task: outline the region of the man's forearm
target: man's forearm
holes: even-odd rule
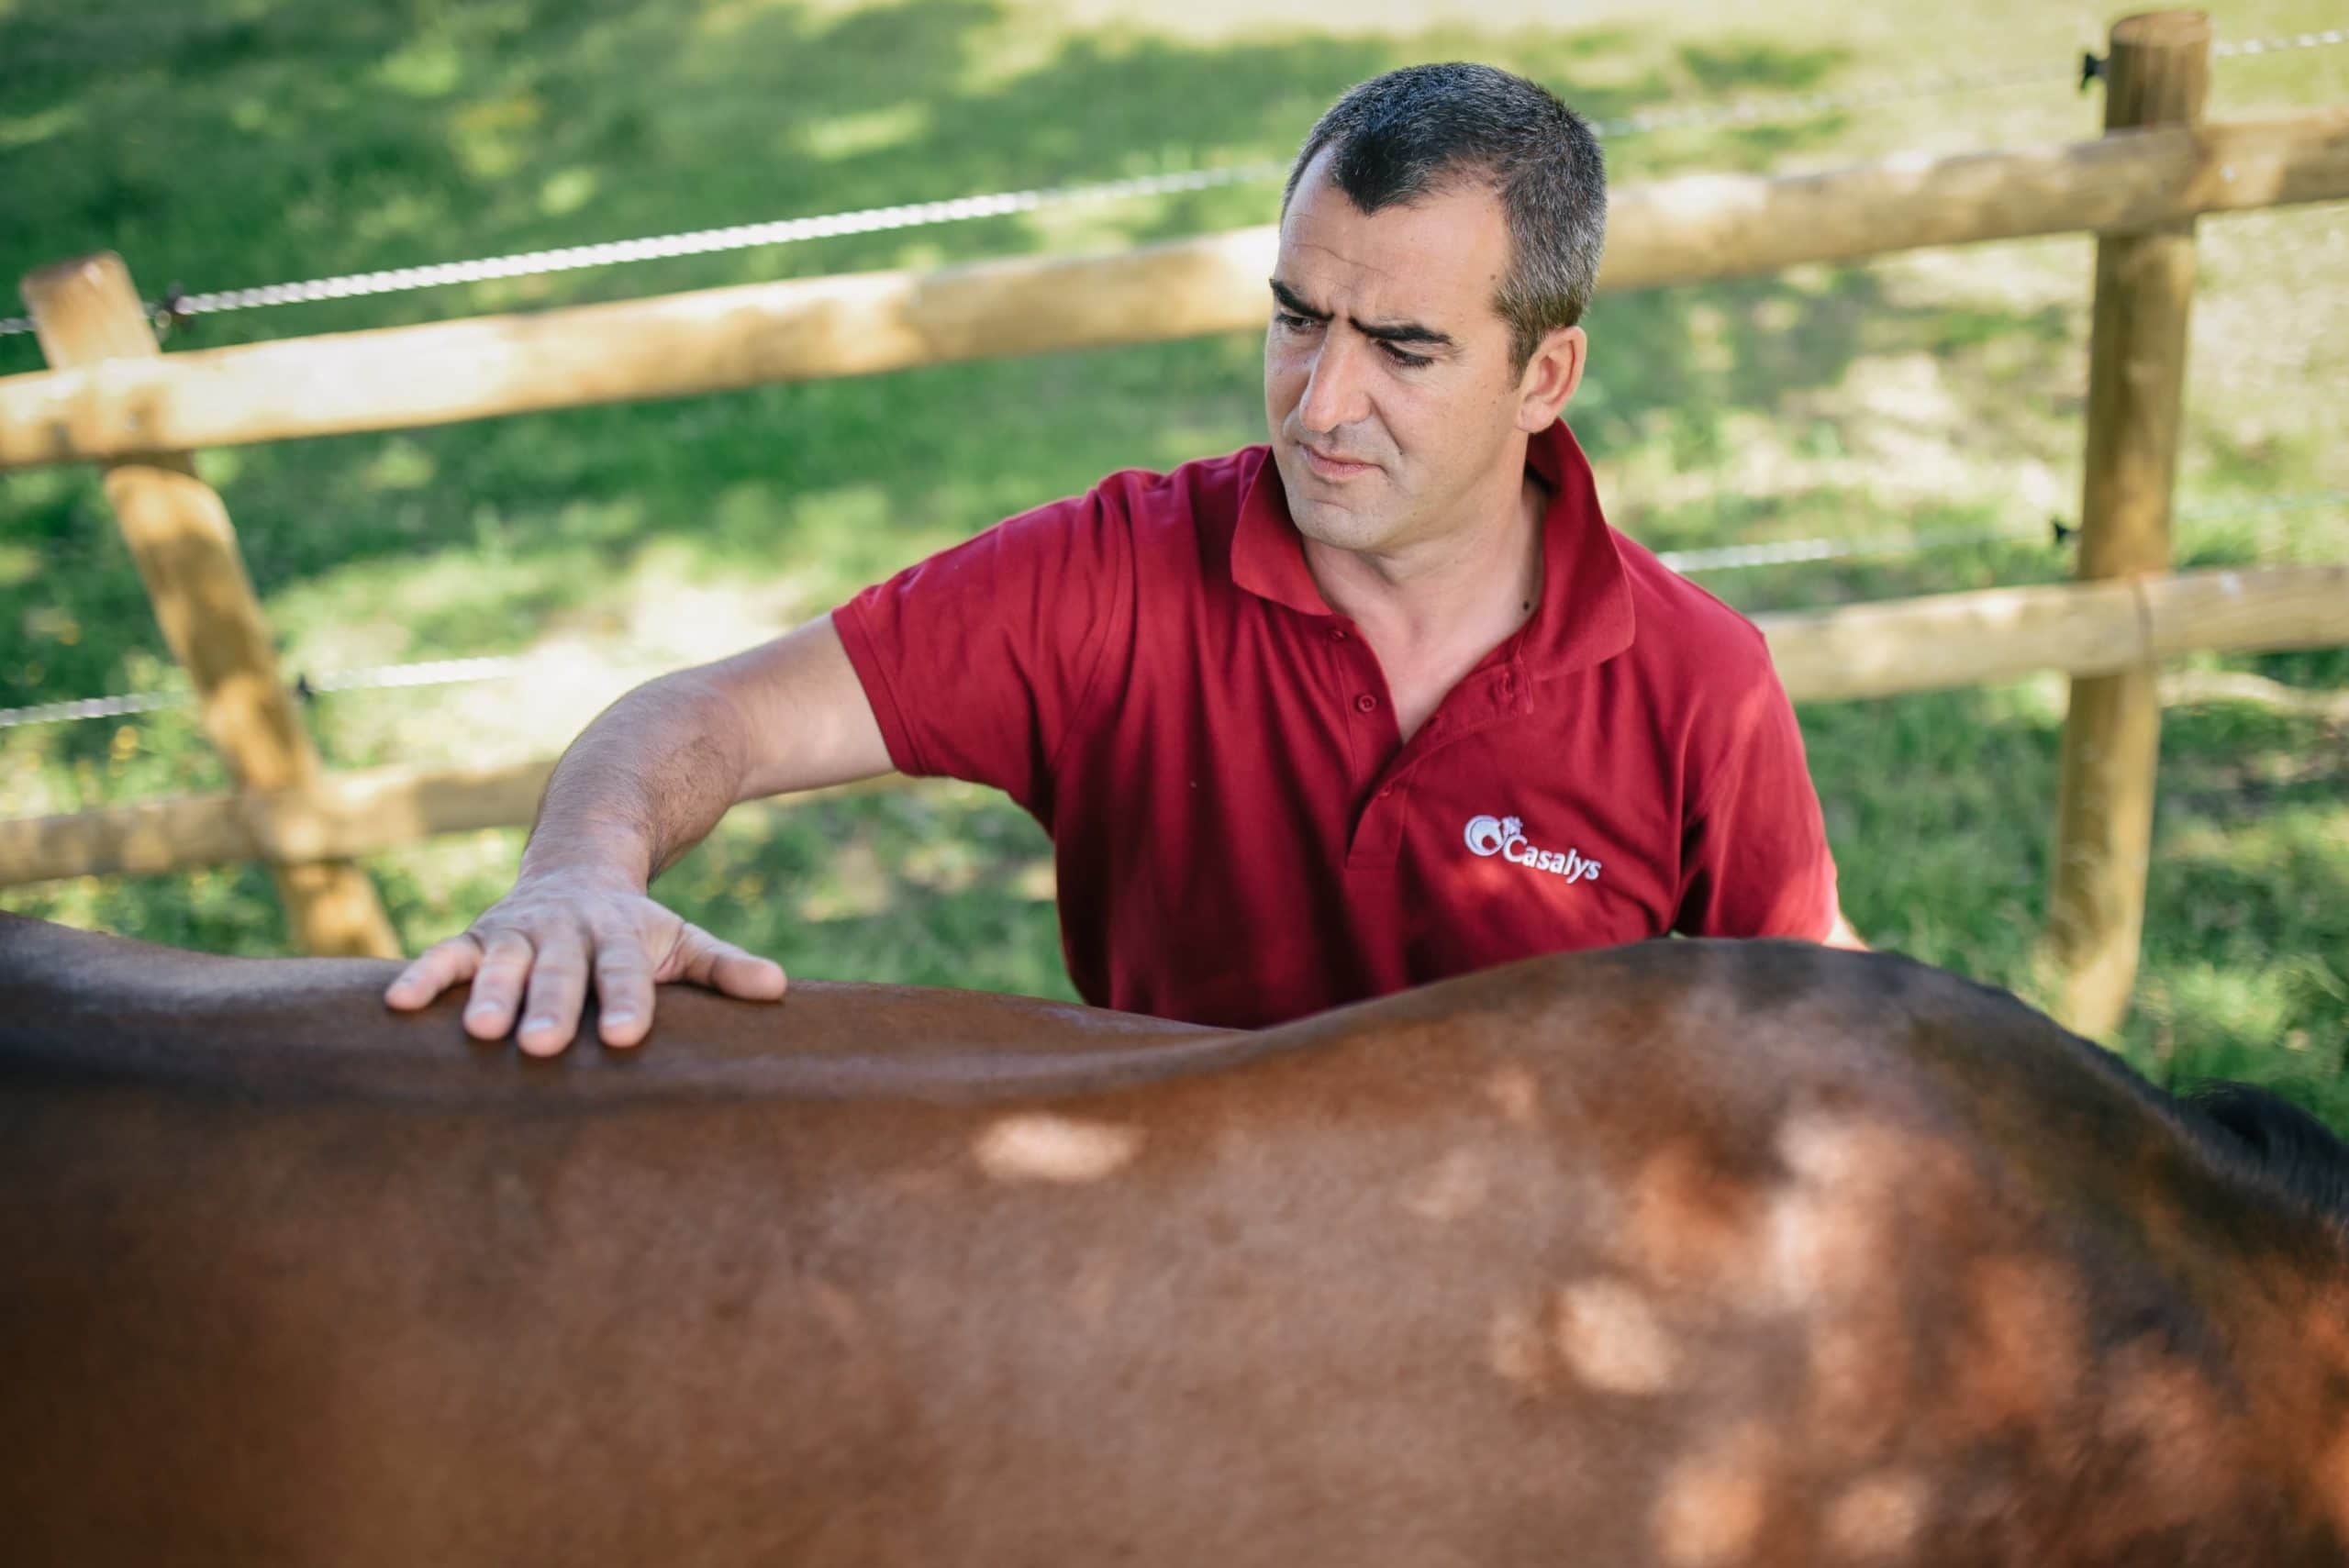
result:
[[[565,752],[549,783],[521,862],[524,875],[558,867],[608,872],[640,888],[700,840],[740,797],[750,762],[741,718],[729,697],[700,672],[687,671],[656,679],[627,694],[595,719]]]

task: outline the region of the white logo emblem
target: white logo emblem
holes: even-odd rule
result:
[[[1569,883],[1598,880],[1601,862],[1584,857],[1573,848],[1560,852],[1533,847],[1524,835],[1520,819],[1515,817],[1501,818],[1479,815],[1467,823],[1464,840],[1470,851],[1482,858],[1498,854],[1507,862],[1564,877]]]

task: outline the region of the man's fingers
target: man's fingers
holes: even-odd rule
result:
[[[609,1047],[631,1047],[640,1042],[649,1031],[653,1015],[654,989],[645,956],[638,942],[617,940],[612,932],[598,931],[595,959],[595,983],[599,1006],[598,1034],[603,1042]]]
[[[422,1008],[445,991],[472,978],[481,965],[482,949],[468,932],[436,944],[406,967],[386,990],[384,999],[388,1006],[403,1011]]]
[[[475,1039],[489,1040],[502,1039],[509,1030],[533,958],[533,945],[519,933],[509,929],[497,932],[486,942],[463,1018],[465,1029]]]
[[[523,1052],[552,1057],[576,1037],[591,983],[599,1001],[597,1034],[607,1047],[632,1048],[647,1038],[653,1019],[657,981],[682,980],[744,1000],[774,1000],[784,995],[787,981],[782,968],[651,906],[657,923],[637,917],[649,902],[637,898],[558,911],[535,908],[507,916],[495,909],[472,930],[434,946],[404,969],[385,991],[387,1004],[406,1009],[420,1008],[443,991],[470,979],[473,989],[462,1018],[467,1034],[487,1042],[513,1035]],[[664,954],[645,945],[673,920],[676,933]]]
[[[712,970],[715,988],[724,995],[746,1000],[775,1000],[784,995],[787,983],[785,971],[774,961],[754,955],[720,941]]]
[[[583,932],[562,931],[545,937],[538,947],[529,983],[529,1004],[515,1037],[525,1053],[547,1057],[559,1053],[573,1040],[583,1009],[588,977],[588,958]]]
[[[678,977],[731,996],[752,1000],[774,1000],[784,995],[786,983],[784,970],[771,960],[757,957],[688,923],[683,927],[674,958]]]

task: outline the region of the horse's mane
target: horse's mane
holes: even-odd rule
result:
[[[2062,1027],[2004,989],[1953,974],[1943,977],[1997,1010],[2032,1020],[2035,1040],[2050,1040],[2076,1062],[2100,1076],[2164,1123],[2212,1170],[2330,1228],[2345,1243],[2349,1243],[2349,1146],[2307,1108],[2269,1088],[2231,1080],[2206,1080],[2176,1093],[2149,1079],[2121,1054]]]
[[[2308,1110],[2267,1088],[2240,1082],[2213,1080],[2198,1084],[2177,1098],[2186,1123],[2205,1147],[2234,1167],[2349,1234],[2349,1146]]]

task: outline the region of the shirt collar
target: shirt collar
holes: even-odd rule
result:
[[[1636,629],[1631,593],[1612,530],[1604,521],[1587,460],[1562,418],[1528,441],[1528,466],[1549,488],[1551,499],[1544,516],[1543,592],[1533,616],[1513,639],[1512,659],[1538,677],[1603,662],[1631,646]],[[1332,617],[1306,562],[1275,462],[1266,448],[1243,494],[1232,546],[1231,567],[1238,587],[1309,616]]]

